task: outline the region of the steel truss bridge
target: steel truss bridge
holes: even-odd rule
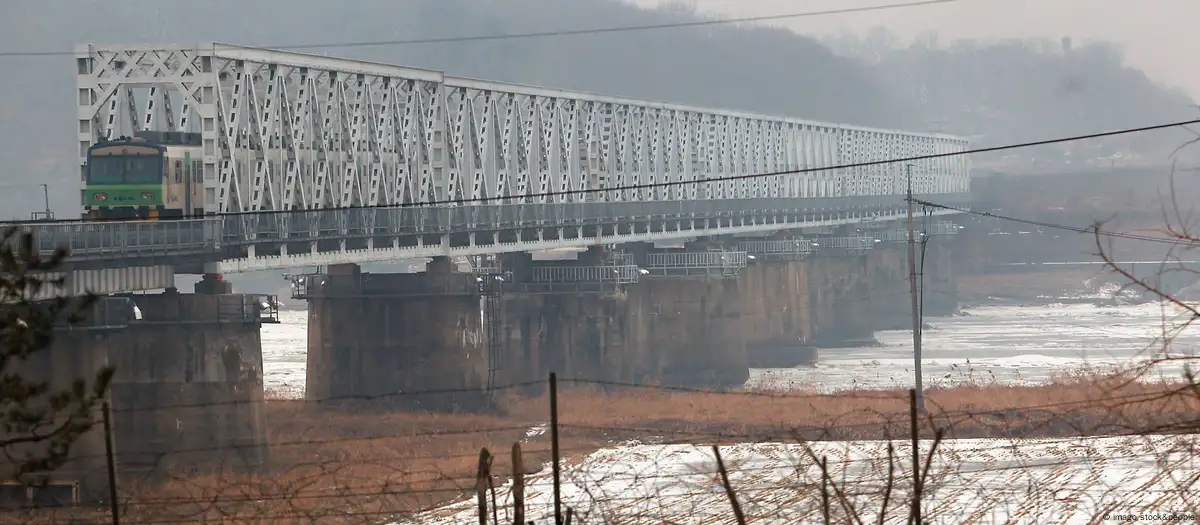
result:
[[[458,256],[730,234],[769,234],[776,231],[901,218],[907,169],[912,169],[914,195],[931,200],[962,203],[970,189],[970,162],[965,154],[913,162],[725,180],[717,179],[965,151],[969,142],[958,137],[867,128],[452,77],[437,71],[216,43],[197,45],[78,46],[76,50],[79,163],[90,144],[143,130],[201,133],[205,217],[189,220],[131,223],[47,223],[28,226],[42,248],[69,247],[79,267],[111,268],[169,263],[180,273],[227,273],[449,255]]]

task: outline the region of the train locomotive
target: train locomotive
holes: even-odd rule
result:
[[[201,138],[199,133],[142,131],[134,136],[98,143],[88,148],[84,168],[85,186],[83,192],[84,220],[93,221],[165,220],[202,216],[204,212],[203,168]]]

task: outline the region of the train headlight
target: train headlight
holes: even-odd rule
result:
[[[150,192],[142,192],[141,195],[141,199],[144,200],[152,200],[154,197],[152,193]]]
[[[92,198],[96,201],[107,201],[107,197],[106,193],[94,193]]]

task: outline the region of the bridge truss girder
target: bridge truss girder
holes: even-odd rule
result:
[[[626,99],[558,90],[451,77],[437,71],[223,44],[195,46],[85,46],[77,48],[80,164],[87,147],[99,140],[143,129],[202,133],[206,212],[279,211],[498,199],[521,203],[630,202],[756,198],[796,198],[903,194],[905,166],[892,164],[717,182],[695,182],[708,179],[813,168],[965,150],[968,142],[957,137],[874,129]],[[914,162],[914,192],[923,194],[968,193],[970,164],[964,155]],[[629,188],[670,182],[675,186]]]

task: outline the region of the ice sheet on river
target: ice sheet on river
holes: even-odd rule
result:
[[[933,463],[924,513],[930,523],[1088,523],[1111,505],[1114,513],[1174,512],[1196,507],[1198,500],[1188,488],[1198,472],[1194,452],[1197,436],[1163,436],[1021,440],[970,439],[943,441]],[[711,448],[688,445],[632,445],[596,451],[578,464],[563,469],[562,499],[586,523],[652,524],[673,523],[733,523],[730,504],[721,485]],[[722,447],[722,455],[743,508],[751,522],[763,524],[821,523],[820,471],[799,444],[757,444]],[[812,444],[816,456],[825,456],[834,479],[865,522],[876,522],[888,463],[886,442],[867,441]],[[896,488],[891,497],[888,523],[904,523],[910,491],[911,448],[896,442]],[[549,467],[526,479],[527,517],[545,524],[554,511]],[[477,522],[474,501],[463,501],[421,516],[412,522],[449,525]],[[507,521],[511,484],[497,489],[501,524]]]

